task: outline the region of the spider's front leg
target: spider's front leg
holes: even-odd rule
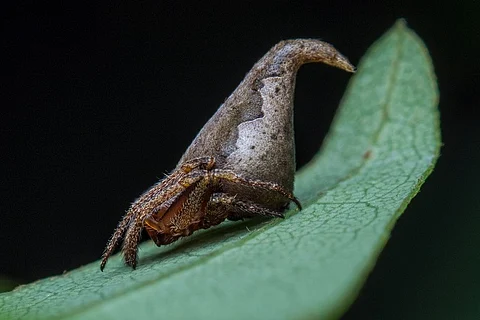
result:
[[[144,227],[145,227],[149,235],[158,246],[173,242],[183,236],[187,236],[199,228],[205,212],[207,203],[212,193],[210,186],[211,182],[207,169],[194,168],[190,171],[188,171],[172,185],[170,189],[164,190],[166,196],[159,210],[154,210],[159,206],[152,206],[142,214],[134,221],[130,225],[126,233],[123,248],[125,263],[135,269],[138,258],[137,255],[141,232]]]
[[[189,235],[202,227],[209,200],[214,190],[212,175],[210,173],[209,169],[199,169],[190,172],[178,182],[186,188],[186,191],[181,194],[169,208],[160,214],[156,214],[149,217],[145,220],[145,227],[149,235],[155,243],[159,246],[171,243],[182,237]]]
[[[189,193],[192,186],[202,179],[206,171],[211,170],[215,164],[215,159],[212,157],[200,157],[185,162],[181,166],[160,182],[156,184],[139,197],[132,205],[115,230],[107,245],[102,257],[100,268],[102,272],[109,258],[125,236],[122,249],[126,264],[135,268],[137,260],[137,253],[142,229],[145,227],[145,221],[149,219],[153,216],[158,220],[162,218],[164,214],[169,211],[171,207],[177,208],[176,203],[183,203]],[[150,236],[155,240],[151,233],[149,231]]]

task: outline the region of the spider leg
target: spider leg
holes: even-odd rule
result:
[[[145,220],[145,228],[149,236],[154,242],[157,246],[160,246],[162,242],[160,236],[159,238],[159,234],[165,233],[166,227],[164,224],[150,217]]]
[[[102,256],[100,268],[102,272],[107,262],[109,258],[118,246],[120,243],[126,231],[129,224],[133,217],[132,211],[129,210],[119,223],[113,234],[109,240]]]
[[[178,212],[182,209],[194,184],[203,177],[195,173],[198,171],[194,171],[187,174],[178,181],[178,185],[182,185],[182,188],[175,188],[173,194],[170,194],[170,198],[165,199],[168,205],[163,205],[160,209],[155,211],[157,207],[157,200],[154,198],[149,202],[138,208],[133,205],[132,210],[141,210],[142,212],[138,214],[129,226],[126,232],[122,249],[125,263],[135,269],[138,258],[138,246],[140,241],[142,229],[148,225],[147,231],[152,239],[158,245],[161,241],[158,235],[162,233],[168,233],[167,225],[171,217],[176,217]],[[170,201],[174,196],[175,200]],[[157,229],[162,230],[159,233]]]
[[[158,222],[169,211],[174,215],[182,209],[182,204],[186,201],[186,197],[193,185],[208,175],[208,172],[214,167],[215,163],[214,157],[199,157],[185,162],[176,170],[141,195],[131,206],[127,213],[120,222],[108,242],[102,257],[100,268],[103,271],[109,258],[118,246],[124,236],[123,251],[126,264],[135,268],[137,259],[138,244],[140,240],[142,228],[145,226],[150,236],[157,244],[166,242],[165,237],[161,240],[158,236],[160,233],[158,229],[163,226],[165,232],[167,227],[163,224]],[[207,194],[205,203],[211,194]],[[172,206],[176,209],[170,210]]]
[[[125,263],[135,269],[138,258],[138,246],[140,241],[142,228],[146,227],[147,231],[152,239],[158,246],[164,244],[170,243],[182,236],[188,235],[195,230],[198,229],[198,225],[201,219],[197,215],[202,215],[205,211],[206,203],[210,196],[208,185],[210,179],[203,179],[209,175],[207,170],[196,169],[186,173],[180,177],[175,185],[171,186],[171,190],[165,190],[165,192],[160,210],[156,210],[159,204],[155,196],[145,203],[140,202],[138,207],[133,205],[132,210],[140,212],[130,224],[126,232],[122,250],[124,257]]]
[[[218,225],[226,219],[229,213],[229,203],[235,196],[228,196],[222,193],[214,193],[211,197],[207,205],[206,211],[202,223],[202,228],[206,229],[212,226]],[[222,196],[225,195],[225,197]]]
[[[126,232],[125,237],[122,248],[122,251],[124,256],[124,260],[126,264],[134,269],[136,268],[137,260],[138,245],[140,241],[141,236],[141,232],[144,226],[143,221],[137,218],[130,224]]]
[[[222,181],[222,180],[240,184],[244,185],[248,187],[259,188],[276,192],[280,194],[291,201],[295,203],[300,210],[303,208],[297,198],[290,192],[281,186],[275,183],[258,180],[249,179],[245,178],[230,170],[220,169],[214,169],[213,174],[216,179]]]
[[[145,228],[150,237],[155,243],[158,247],[159,246],[167,244],[166,239],[166,235],[170,234],[170,228],[166,225],[172,222],[173,217],[179,214],[184,206],[187,199],[189,195],[192,191],[194,187],[190,187],[184,192],[176,198],[170,206],[162,208],[159,212],[145,219],[144,224],[145,224]]]
[[[198,168],[203,169],[209,170],[213,168],[215,164],[215,159],[216,158],[207,156],[208,157],[201,157],[192,159],[181,164],[180,168],[183,172],[188,173]]]
[[[152,234],[148,233],[158,246],[164,245],[172,242],[181,237],[187,236],[199,229],[202,228],[204,219],[209,201],[212,194],[211,182],[211,178],[208,174],[208,172],[204,172],[201,179],[192,186],[187,189],[160,219],[146,219],[145,224],[149,226]]]
[[[214,193],[212,196],[208,205],[207,213],[204,221],[213,225],[218,224],[225,220],[227,218],[230,220],[241,220],[244,218],[250,218],[256,216],[260,216],[284,218],[284,216],[281,212],[269,209],[259,205],[251,201],[238,199],[234,196],[224,193]]]

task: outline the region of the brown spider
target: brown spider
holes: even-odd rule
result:
[[[232,194],[225,191],[224,184],[233,184],[242,189],[257,189],[278,194],[286,200],[286,206],[291,200],[301,209],[300,203],[293,195],[278,184],[257,180],[247,179],[231,170],[223,169],[216,169],[215,157],[202,157],[187,161],[181,165],[168,176],[148,190],[134,202],[118,225],[114,233],[110,239],[103,254],[100,269],[103,271],[107,261],[124,237],[123,250],[125,263],[135,269],[137,262],[138,245],[140,241],[141,231],[145,228],[151,239],[159,246],[171,243],[182,237],[187,236],[199,229],[205,229],[219,224],[226,219],[238,220],[244,217],[260,216],[277,217],[283,218],[282,210],[277,211],[262,206],[248,199],[244,199],[238,194]]]
[[[171,174],[148,190],[134,202],[121,221],[108,243],[102,258],[101,267],[102,272],[108,259],[124,237],[123,250],[125,264],[136,268],[138,246],[143,227],[158,246],[168,244],[197,230],[217,225],[226,219],[235,220],[257,216],[281,217],[291,200],[301,209],[300,203],[293,195],[295,164],[295,154],[293,120],[293,108],[295,77],[298,69],[303,63],[322,62],[354,73],[354,67],[330,44],[314,39],[295,39],[280,42],[271,49],[258,61],[233,93],[225,101],[205,125],[185,152],[176,168]]]

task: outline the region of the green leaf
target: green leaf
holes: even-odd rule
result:
[[[112,259],[104,272],[100,272],[98,261],[60,276],[44,279],[0,295],[0,318],[19,319],[169,319],[186,318],[209,319],[262,319],[335,318],[344,312],[355,298],[388,238],[394,223],[432,170],[439,153],[440,137],[436,80],[428,53],[422,41],[400,21],[369,49],[351,82],[322,150],[297,176],[296,193],[306,207],[301,212],[291,211],[286,220],[252,221],[241,223],[227,223],[209,231],[199,233],[167,247],[157,248],[149,241],[141,247],[139,268],[134,272],[123,265],[118,255]]]

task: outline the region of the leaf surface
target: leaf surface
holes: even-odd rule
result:
[[[285,220],[278,219],[266,221],[253,220],[242,223],[227,223],[206,232],[201,232],[167,247],[157,248],[150,242],[142,245],[138,270],[132,271],[123,265],[118,254],[112,259],[103,273],[99,271],[98,261],[62,275],[37,281],[0,295],[0,319],[172,319],[185,318],[208,319],[266,319],[335,318],[343,314],[355,298],[388,238],[393,225],[432,170],[439,153],[440,137],[436,80],[428,53],[422,41],[400,20],[368,50],[349,86],[322,149],[314,159],[297,174],[295,192],[305,206],[301,212],[292,209]]]

